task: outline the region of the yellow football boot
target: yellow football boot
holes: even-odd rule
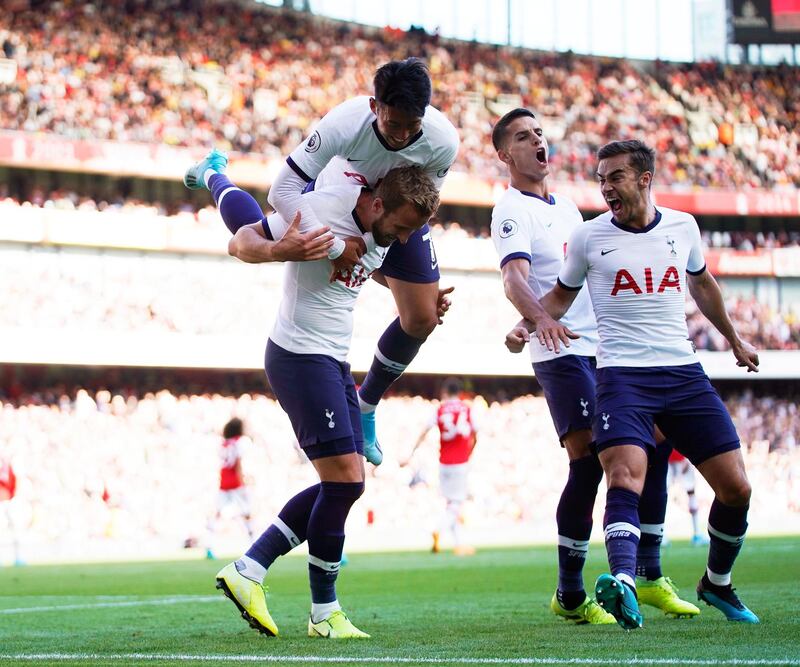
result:
[[[234,561],[223,568],[216,576],[216,588],[220,590],[236,605],[242,616],[251,627],[268,636],[278,636],[278,629],[268,610],[266,601],[265,588],[256,582],[241,575],[236,567]]]
[[[337,610],[332,613],[329,617],[315,624],[309,616],[308,626],[308,636],[318,638],[341,639],[368,638],[371,636],[355,627],[343,611]]]
[[[637,580],[637,592],[640,603],[646,604],[662,610],[666,616],[676,618],[692,618],[700,613],[700,609],[693,604],[680,598],[678,594],[678,589],[670,579],[663,576],[653,581]]]
[[[556,592],[552,597],[550,605],[551,610],[557,615],[569,621],[573,621],[577,624],[616,624],[616,620],[614,616],[599,606],[595,600],[587,596],[586,600],[574,610],[568,610],[563,608],[559,603]]]

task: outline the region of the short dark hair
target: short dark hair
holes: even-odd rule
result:
[[[375,189],[374,194],[382,199],[385,212],[391,212],[408,203],[412,204],[418,213],[428,219],[436,212],[439,204],[439,193],[433,181],[420,166],[414,165],[392,168],[383,178]]]
[[[655,163],[656,151],[639,140],[627,140],[610,142],[599,149],[597,155],[598,161],[619,155],[627,154],[630,155],[630,162],[639,175],[647,171],[654,175],[655,173]]]
[[[243,436],[243,423],[241,419],[234,417],[226,423],[223,429],[223,437],[226,439]]]
[[[425,114],[425,109],[430,103],[432,92],[431,80],[427,65],[420,58],[413,57],[398,61],[391,61],[378,68],[374,77],[374,96],[379,103],[392,107],[421,119]]]
[[[450,377],[443,381],[441,389],[442,393],[448,396],[459,396],[463,390],[463,384],[458,378]]]
[[[516,118],[525,117],[536,118],[534,114],[530,110],[523,108],[516,108],[502,116],[496,123],[492,131],[492,140],[495,150],[499,151],[506,137],[508,127]]]

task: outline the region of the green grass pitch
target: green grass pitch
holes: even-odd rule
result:
[[[666,619],[656,610],[645,607],[645,628],[631,633],[616,626],[594,627],[572,625],[553,616],[547,607],[556,583],[556,555],[554,546],[483,550],[468,558],[420,553],[354,554],[340,576],[338,588],[341,601],[357,625],[373,635],[368,641],[336,641],[306,638],[308,587],[303,557],[279,559],[268,575],[270,609],[281,631],[280,638],[266,638],[249,629],[231,603],[214,590],[214,573],[225,561],[184,561],[0,568],[0,664],[106,665],[219,664],[291,664],[295,665],[350,664],[452,665],[487,664],[800,664],[800,538],[748,539],[735,571],[735,582],[743,599],[763,620],[758,627],[727,622],[719,612],[702,604],[700,617],[690,620]],[[704,568],[706,550],[678,542],[664,550],[664,570],[681,588],[685,598],[694,600],[694,587]],[[585,574],[589,587],[606,566],[603,545],[593,543]]]

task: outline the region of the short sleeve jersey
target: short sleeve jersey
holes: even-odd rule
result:
[[[546,200],[536,195],[509,187],[494,208],[492,214],[491,235],[499,257],[501,268],[511,260],[520,258],[529,261],[528,283],[536,299],[541,299],[554,286],[563,263],[568,241],[573,231],[583,224],[583,219],[576,205],[569,198],[553,194]],[[570,347],[563,347],[560,357],[568,353],[594,357],[598,341],[596,323],[588,290],[582,289],[561,322],[580,337],[570,342]],[[529,345],[532,362],[540,362],[555,359],[558,355],[533,339]]]
[[[686,365],[697,361],[693,344],[689,339],[685,315],[686,273],[698,275],[706,269],[699,229],[695,220],[690,214],[660,207],[651,223],[641,230],[621,225],[607,212],[577,228],[569,241],[566,260],[557,280],[563,288],[578,290],[587,281],[598,324],[599,342],[597,355],[598,367],[618,366],[635,367]]]
[[[353,328],[353,309],[361,287],[381,265],[388,249],[377,245],[372,234],[365,230],[354,209],[362,188],[356,185],[344,185],[314,191],[303,195],[310,203],[318,219],[338,237],[359,236],[364,240],[367,250],[355,267],[345,274],[340,273],[330,282],[331,262],[327,259],[303,262],[287,262],[284,271],[283,294],[278,313],[270,338],[283,349],[300,354],[324,354],[344,362],[349,350]],[[279,214],[272,214],[262,224],[269,239],[281,238],[289,225]]]
[[[469,406],[466,402],[456,398],[443,401],[437,410],[436,421],[440,434],[440,463],[449,465],[466,463],[470,458],[472,442],[475,430]]]
[[[226,491],[236,489],[244,485],[238,466],[241,459],[241,450],[240,441],[244,438],[238,437],[224,439],[220,448],[220,490]]]
[[[383,176],[394,167],[417,165],[422,167],[440,189],[458,151],[459,141],[456,129],[441,112],[431,106],[426,107],[421,129],[403,149],[395,149],[388,145],[378,131],[377,121],[369,106],[369,96],[360,96],[341,103],[324,116],[303,143],[292,152],[287,161],[291,168],[306,181],[317,180],[316,189],[351,182],[373,188]]]

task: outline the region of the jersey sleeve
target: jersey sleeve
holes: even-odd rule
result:
[[[324,189],[310,192],[302,196],[309,209],[321,225],[328,225],[343,218],[351,213],[356,204],[360,188],[353,186],[334,186]],[[273,213],[265,218],[262,222],[262,227],[268,239],[274,241],[281,239],[288,229],[289,224],[284,217],[277,213]],[[308,224],[304,224],[304,220],[301,216],[299,231],[303,234],[311,228]]]
[[[572,234],[567,243],[566,256],[557,280],[558,285],[566,290],[577,291],[583,286],[588,270],[588,261],[586,249],[587,239],[590,229],[589,225],[580,225]]]
[[[695,219],[691,216],[691,229],[690,236],[691,244],[689,252],[689,256],[687,262],[687,273],[694,275],[701,275],[706,269],[706,264],[704,256],[701,236],[699,228]]]
[[[268,240],[273,241],[281,239],[286,232],[289,225],[281,215],[276,212],[265,217],[262,221],[262,228]]]
[[[452,131],[447,133],[445,142],[437,152],[434,158],[426,167],[426,173],[431,177],[437,190],[441,191],[445,178],[449,171],[457,156],[459,148],[459,140],[458,135],[453,127]]]
[[[335,107],[323,117],[303,143],[294,150],[287,159],[288,165],[302,178],[307,182],[316,178],[332,158],[337,155],[345,155],[352,139],[351,133],[356,125],[354,114],[354,104],[359,100],[350,100]]]
[[[532,259],[531,250],[533,241],[530,226],[519,214],[514,215],[507,207],[498,205],[492,210],[491,235],[500,260],[500,268],[513,259],[524,259],[531,263]]]

